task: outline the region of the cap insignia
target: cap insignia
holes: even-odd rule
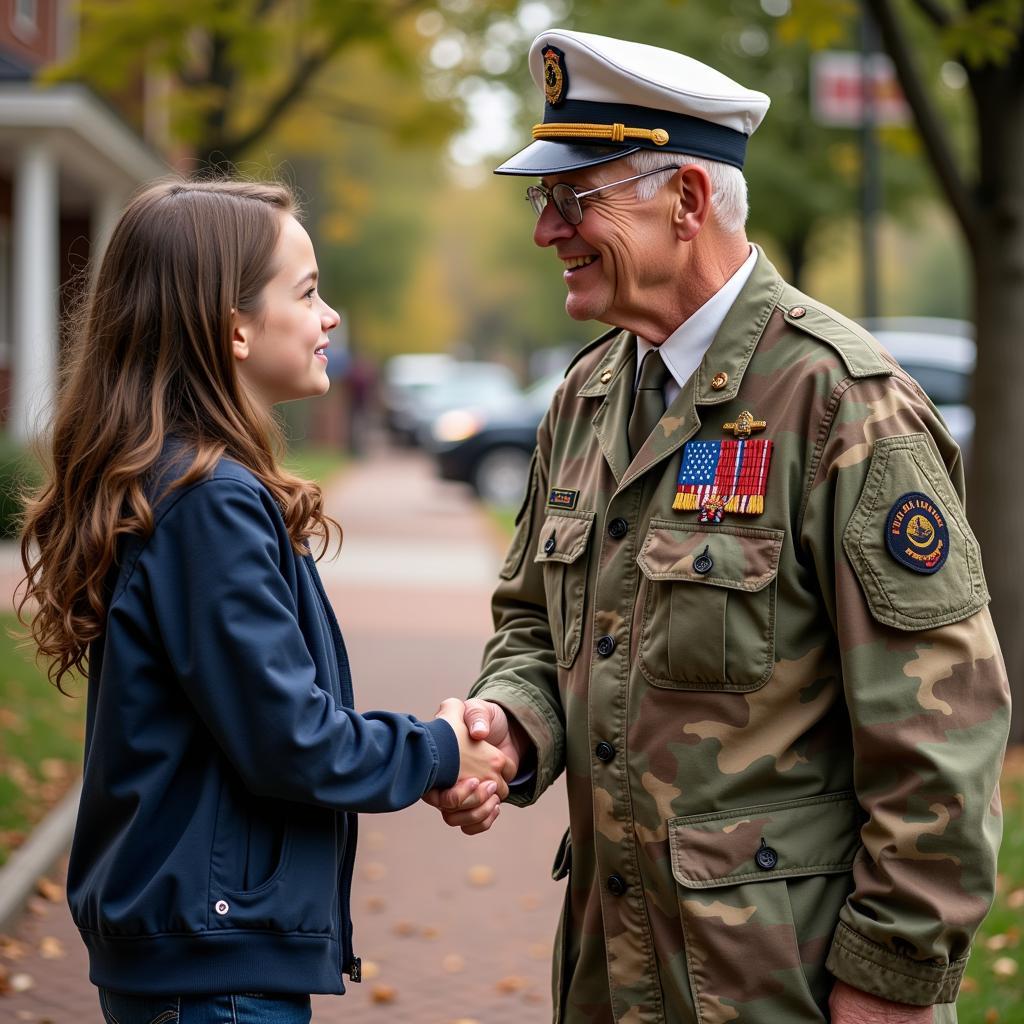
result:
[[[568,88],[568,74],[565,62],[565,53],[554,46],[548,46],[543,50],[544,66],[544,89],[547,102],[552,106],[557,107],[565,98]]]

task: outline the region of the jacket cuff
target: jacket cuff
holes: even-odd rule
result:
[[[902,956],[859,934],[840,921],[826,963],[827,969],[836,977],[854,987],[892,1001],[919,1006],[955,1002],[968,957],[944,964],[921,961]]]
[[[441,718],[436,718],[430,721],[423,721],[422,725],[431,737],[438,757],[437,768],[430,789],[447,789],[455,785],[458,779],[461,759],[458,742],[454,730],[448,722]]]
[[[562,728],[547,705],[531,698],[529,694],[514,684],[494,680],[473,691],[473,697],[489,700],[502,706],[508,714],[512,715],[526,733],[536,750],[536,766],[533,774],[520,781],[509,793],[506,802],[516,806],[527,806],[536,801],[561,770],[564,754],[564,734]]]

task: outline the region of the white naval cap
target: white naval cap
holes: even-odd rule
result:
[[[549,30],[537,36],[530,49],[529,64],[533,80],[545,96],[544,121],[533,128],[534,142],[502,164],[494,173],[537,176],[560,173],[617,159],[642,149],[689,154],[742,167],[748,138],[761,122],[771,102],[766,94],[745,88],[716,70],[683,54],[649,45],[592,34],[563,30]]]

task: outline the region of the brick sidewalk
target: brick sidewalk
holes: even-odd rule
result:
[[[362,816],[353,900],[356,952],[363,958],[365,979],[344,997],[314,997],[314,1021],[353,1024],[402,1021],[411,1024],[528,1024],[550,1020],[550,951],[564,885],[550,882],[550,865],[566,818],[564,795],[560,785],[526,811],[506,807],[491,834],[471,838],[443,826],[434,810],[421,803],[396,815]],[[319,566],[349,646],[359,709],[388,708],[430,717],[443,696],[463,694],[478,670],[481,648],[489,633],[489,595],[500,557],[500,540],[461,488],[437,482],[422,455],[383,453],[351,469],[328,496],[328,507],[347,531],[342,556]],[[82,944],[70,921],[61,890],[57,902],[34,899],[18,928],[15,945],[0,946],[0,961],[15,983],[33,983],[27,991],[0,996],[0,1021],[61,1024],[100,1019]]]

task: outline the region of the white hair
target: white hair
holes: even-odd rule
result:
[[[712,189],[712,215],[723,230],[731,233],[743,230],[748,214],[747,184],[741,169],[718,161],[683,154],[642,149],[625,158],[637,174],[662,169],[668,170],[679,165],[693,164],[703,169],[708,175]],[[641,201],[648,201],[666,181],[659,175],[652,175],[635,182],[636,196]]]

